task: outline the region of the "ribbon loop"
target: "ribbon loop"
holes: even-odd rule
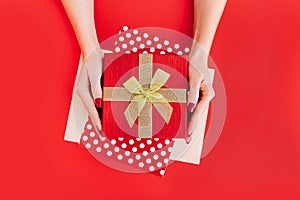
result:
[[[157,69],[157,70],[154,75],[151,81],[150,86],[150,87],[152,91],[156,91],[158,90],[166,83],[170,76],[171,75],[166,72],[160,69]]]
[[[142,87],[141,85],[133,75],[132,77],[127,80],[123,85],[130,93],[135,94],[139,94],[140,90],[141,92]]]

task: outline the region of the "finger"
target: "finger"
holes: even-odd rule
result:
[[[212,100],[214,98],[215,94],[212,84],[210,84],[206,86],[207,88],[208,93],[207,91],[207,93],[208,101]]]
[[[98,108],[102,108],[102,90],[100,82],[100,79],[96,78],[95,80],[91,80],[91,88],[92,94],[94,101],[96,107]]]
[[[205,110],[209,104],[209,99],[207,98],[202,98],[198,104],[197,104],[196,108],[189,121],[188,127],[187,136],[191,136],[197,128],[197,124],[199,123],[199,119],[205,112]]]
[[[95,99],[98,98],[102,98],[102,90],[101,85],[100,78],[99,76],[97,77],[90,77],[91,89],[93,98]]]
[[[186,137],[185,137],[187,145],[191,140],[191,138],[195,131],[196,131],[199,120],[200,115],[198,114],[200,113],[195,110],[192,114],[191,118],[189,119],[187,132],[186,133]]]
[[[189,121],[188,129],[186,137],[186,142],[189,143],[191,139],[192,134],[196,131],[197,131],[197,124],[198,126],[200,116],[202,116],[205,112],[205,110],[209,104],[210,100],[211,100],[210,96],[210,92],[214,90],[210,89],[209,90],[209,85],[207,85],[205,80],[202,80],[200,87],[200,94],[201,92],[199,99],[200,100],[197,105],[196,108],[192,114],[192,115]]]
[[[187,136],[191,136],[193,134],[193,130],[195,130],[200,116],[204,114],[205,109],[208,105],[210,99],[208,94],[209,92],[207,84],[206,85],[205,81],[202,81],[200,88],[200,90],[201,94],[199,99],[200,99],[199,103],[198,103],[196,108],[190,119],[187,134]]]
[[[197,70],[191,65],[189,65],[189,85],[188,100],[188,104],[187,106],[188,112],[193,112],[195,108],[198,101],[199,95],[199,91],[201,83],[201,77]]]
[[[89,81],[91,85],[91,90],[94,101],[97,108],[101,108],[102,106],[102,91],[101,84],[102,66],[102,62],[101,57],[97,57],[95,61],[91,64],[94,65],[91,67],[93,68],[88,71]]]
[[[192,139],[193,138],[188,136],[185,138],[186,144],[189,144],[191,141]]]
[[[209,76],[205,76],[201,83],[200,88],[201,92],[205,92],[204,95],[205,93],[205,97],[207,97],[209,102],[215,95],[214,89],[213,88],[212,81]],[[202,94],[201,96],[203,96]]]
[[[100,118],[97,110],[95,106],[94,107],[94,102],[92,97],[89,91],[89,88],[84,86],[80,87],[77,87],[76,91],[79,96],[81,99],[84,105],[87,110],[90,117],[95,128],[97,132],[103,136],[102,133],[102,128]]]
[[[199,112],[196,111],[198,110],[195,110],[190,119],[188,123],[187,136],[188,137],[192,136],[192,135],[194,131],[195,129],[196,131],[196,127],[199,120]]]

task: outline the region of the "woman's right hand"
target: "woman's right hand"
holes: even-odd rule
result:
[[[95,49],[90,52],[87,56],[83,58],[83,63],[76,83],[75,90],[78,95],[81,99],[88,113],[97,132],[102,136],[103,136],[101,123],[100,118],[96,107],[101,109],[102,105],[102,89],[100,83],[101,75],[102,77],[103,59],[104,55],[100,47],[96,47]]]

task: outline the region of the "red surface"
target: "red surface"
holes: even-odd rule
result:
[[[295,0],[244,1],[234,0],[229,1],[217,33],[211,54],[218,65],[225,83],[228,99],[228,111],[224,130],[217,144],[211,153],[203,159],[200,166],[178,163],[169,166],[165,178],[159,178],[150,174],[140,175],[125,174],[111,169],[101,164],[83,149],[72,143],[62,141],[67,118],[79,55],[79,49],[70,25],[59,1],[46,0],[42,1],[0,0],[0,44],[1,66],[0,70],[1,108],[1,188],[0,199],[7,199],[78,199],[182,199],[299,199],[300,173],[300,125],[299,121],[300,109],[300,78],[300,36],[300,2]],[[181,14],[177,3],[158,5],[158,1],[154,1],[153,6],[155,10],[150,9],[139,11],[144,16],[136,19],[146,27],[150,24],[149,19],[157,19],[157,25],[170,23],[170,27],[175,27],[179,19],[186,19],[191,17],[187,3],[185,13]],[[131,9],[134,1],[120,1],[113,7],[113,1],[103,1],[96,5],[108,15],[111,8],[123,10],[118,13],[126,20],[133,20],[125,9],[128,2]],[[118,29],[123,22],[105,22],[113,27],[110,32],[102,33],[104,38]],[[165,14],[164,9],[180,15],[175,20],[172,15]],[[135,1],[137,5],[145,4],[144,1]],[[102,6],[107,2],[111,7]],[[177,27],[184,30],[190,27]],[[189,21],[183,26],[189,26]]]
[[[103,86],[106,87],[123,87],[123,83],[124,83],[133,76],[139,81],[139,54],[125,55],[121,56],[117,54],[113,55],[107,54],[104,58],[104,69],[103,79],[104,77]],[[135,126],[130,127],[123,113],[125,112],[130,102],[115,101],[103,101],[102,123],[102,127],[105,135],[111,139],[118,137],[126,137],[131,136],[138,137],[138,123],[139,117],[135,122]],[[185,103],[169,102],[173,109],[172,114],[168,125],[164,120],[154,106],[152,106],[152,136],[160,138],[175,138],[185,138],[187,127],[187,108]],[[160,69],[171,75],[163,87],[170,88],[187,89],[187,70],[188,64],[185,58],[172,54],[170,55],[153,55],[152,64],[153,62],[152,78],[158,69]]]

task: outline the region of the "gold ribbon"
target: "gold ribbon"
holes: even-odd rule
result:
[[[168,124],[172,115],[173,109],[169,102],[173,102],[186,103],[186,89],[166,88],[160,88],[166,83],[170,76],[168,73],[160,69],[158,69],[152,78],[152,66],[153,54],[139,54],[139,81],[133,76],[126,81],[123,85],[125,87],[103,87],[103,101],[131,101],[124,113],[124,114],[129,125],[131,128],[138,117],[138,136],[142,138],[152,138],[152,104],[167,124]]]

